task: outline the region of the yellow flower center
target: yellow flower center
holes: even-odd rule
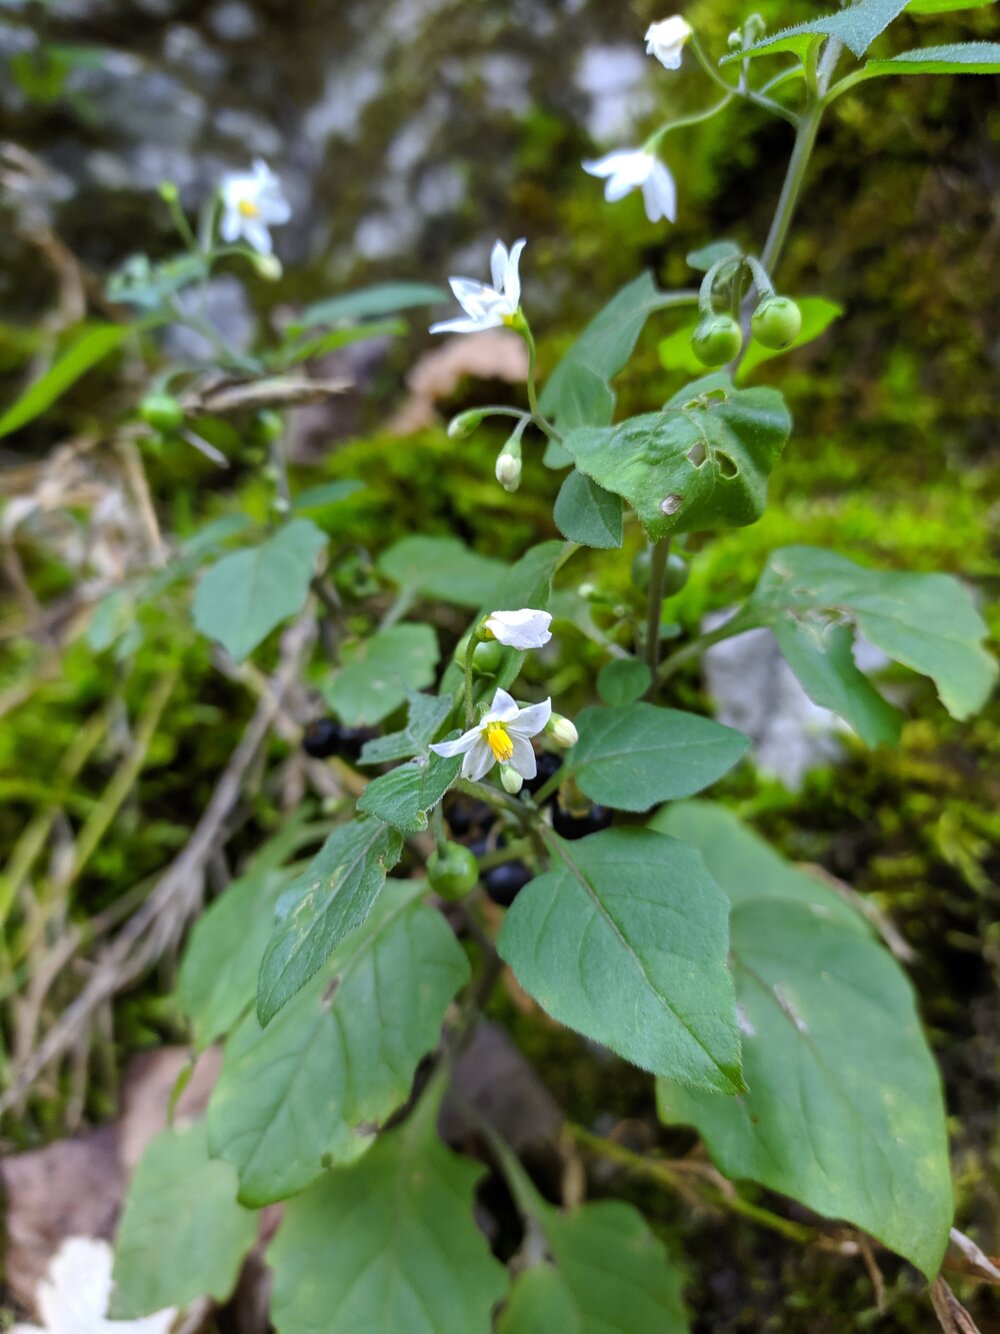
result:
[[[259,207],[255,201],[248,198],[239,200],[238,207],[239,212],[245,217],[250,219],[257,218],[260,213]]]
[[[504,725],[498,722],[490,722],[486,728],[486,739],[495,760],[501,763],[505,763],[510,760],[513,754],[513,743]]]

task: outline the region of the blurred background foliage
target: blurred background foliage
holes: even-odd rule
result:
[[[236,338],[273,329],[296,304],[388,276],[439,282],[450,272],[480,274],[493,238],[526,235],[525,297],[548,368],[588,316],[643,267],[667,287],[691,283],[686,251],[715,236],[761,245],[791,146],[788,126],[741,107],[666,142],[681,201],[677,227],[650,226],[635,195],[612,208],[578,163],[596,150],[639,143],[663,114],[706,105],[713,93],[690,60],[671,78],[643,56],[639,36],[662,9],[646,0],[316,0],[290,8],[283,0],[55,0],[0,5],[4,140],[0,210],[0,400],[11,400],[37,356],[72,330],[60,246],[79,259],[90,306],[103,315],[102,277],[139,249],[163,257],[176,245],[155,187],[170,178],[193,210],[225,171],[261,154],[281,173],[296,214],[277,242],[286,270],[280,283],[215,281],[213,313]],[[797,424],[760,524],[710,542],[690,542],[694,576],[674,607],[683,627],[748,593],[768,552],[790,541],[832,546],[865,563],[959,574],[974,582],[995,630],[1000,568],[996,412],[1000,347],[1000,105],[994,78],[875,81],[839,102],[824,128],[778,285],[792,295],[825,294],[845,312],[821,340],[756,372],[785,391]],[[246,690],[220,675],[191,627],[183,584],[138,609],[145,647],[130,663],[83,635],[59,658],[53,648],[78,572],[52,544],[24,553],[0,608],[0,849],[17,850],[28,822],[58,805],[37,915],[11,914],[9,878],[3,893],[5,995],[30,982],[32,957],[60,922],[86,934],[133,895],[185,840],[254,705]],[[1000,704],[965,725],[949,721],[928,690],[914,688],[900,751],[849,749],[843,763],[814,769],[798,793],[742,770],[722,794],[793,858],[818,863],[886,909],[917,953],[911,969],[947,1087],[961,1225],[994,1253],[1000,1233],[1000,1045],[998,883],[1000,868]],[[368,578],[369,558],[412,530],[459,534],[480,551],[510,557],[549,535],[557,480],[527,450],[523,491],[508,498],[491,477],[498,435],[455,444],[436,426],[401,441],[385,428],[410,367],[431,342],[415,320],[408,335],[346,364],[364,392],[312,426],[299,456],[301,484],[357,476],[366,488],[320,521],[357,553],[355,577]],[[616,1178],[608,1189],[631,1195],[691,1256],[690,1300],[705,1330],[926,1329],[913,1272],[888,1262],[885,1315],[861,1266],[798,1248],[745,1222],[699,1218],[658,1189]],[[6,1134],[21,1145],[114,1113],[120,1063],[129,1052],[184,1035],[169,1000],[170,966],[119,1002],[82,1091],[50,1082]],[[98,474],[109,425],[126,417],[143,390],[142,361],[126,355],[84,378],[54,411],[0,443],[0,463],[15,482],[68,437],[94,434]],[[225,474],[187,448],[143,455],[164,530],[183,536],[213,516],[265,506],[252,437]],[[649,1081],[594,1064],[577,1039],[503,1015],[575,1121],[649,1117]],[[677,386],[657,355],[673,317],[658,316],[620,393],[621,411],[654,408]],[[996,14],[989,8],[896,23],[885,49],[996,35]],[[172,682],[135,784],[114,805],[109,786],[157,687]],[[585,704],[601,653],[567,629],[559,683],[568,703]],[[737,6],[700,1],[684,12],[714,51],[745,15]],[[281,815],[264,786],[251,795],[234,847],[250,849]],[[627,602],[629,562],[590,555],[573,567]],[[463,380],[441,413],[497,399],[497,385]],[[772,27],[812,15],[815,6],[764,0],[757,7]],[[65,869],[81,827],[109,818],[85,865]],[[983,1328],[1000,1328],[1000,1301],[981,1291],[969,1301]],[[64,511],[66,551],[82,540],[84,496]],[[75,775],[67,761],[94,718],[103,720]],[[705,705],[698,677],[678,682],[680,703]],[[11,144],[34,155],[28,171]]]

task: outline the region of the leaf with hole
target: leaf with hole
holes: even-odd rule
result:
[[[205,572],[197,588],[193,605],[194,624],[202,633],[221,644],[240,663],[282,622],[302,610],[307,599],[317,557],[328,543],[327,535],[308,520],[300,518],[289,521],[262,544],[227,555]]]
[[[610,829],[567,844],[552,835],[553,868],[529,883],[519,894],[506,916],[497,947],[522,987],[554,1018],[649,1071],[719,1093],[734,1094],[743,1088],[732,984],[727,968],[727,902],[694,849],[649,829]]]
[[[251,1013],[227,1041],[222,1072],[212,1096],[208,1115],[210,1150],[239,1171],[241,1199],[256,1206],[296,1193],[318,1177],[331,1162],[347,1162],[365,1152],[383,1121],[408,1097],[418,1062],[436,1044],[446,1007],[468,976],[468,962],[441,914],[420,904],[423,882],[390,882],[366,922],[346,939],[316,975],[264,1029]]]
[[[260,965],[256,1012],[266,1026],[276,1014],[326,962],[335,949],[367,917],[385,885],[387,872],[394,867],[402,852],[402,840],[398,832],[375,818],[361,817],[335,828],[311,863],[279,899],[270,938]]]
[[[632,418],[610,428],[578,428],[567,433],[563,443],[580,469],[606,489],[624,497],[634,509],[651,539],[658,540],[674,532],[744,526],[758,520],[766,504],[767,479],[790,432],[791,421],[780,392],[770,388],[734,389],[727,375],[717,372],[688,385],[666,404],[662,411]]]

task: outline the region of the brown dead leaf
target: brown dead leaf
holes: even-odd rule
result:
[[[507,329],[494,329],[468,336],[450,338],[440,346],[420,357],[407,377],[410,396],[386,428],[392,434],[403,435],[412,434],[437,420],[436,403],[453,395],[464,377],[469,376],[482,380],[501,380],[513,384],[523,384],[528,374],[528,358],[526,346],[520,336]]]

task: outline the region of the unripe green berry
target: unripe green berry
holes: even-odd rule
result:
[[[640,591],[645,592],[648,588],[650,579],[651,549],[647,546],[636,553],[631,566],[631,576],[634,587]]]
[[[463,845],[448,841],[441,853],[437,851],[431,854],[427,864],[429,886],[443,899],[460,899],[476,885],[479,875],[478,861],[471,850]]]
[[[773,350],[781,350],[791,345],[799,335],[802,324],[802,315],[797,303],[789,297],[772,295],[761,301],[751,317],[751,329],[753,338],[764,347]]]
[[[724,365],[735,358],[740,352],[743,341],[741,330],[735,319],[725,314],[716,314],[704,317],[695,329],[691,339],[691,346],[695,356],[707,367],[716,367]]]
[[[664,586],[666,597],[678,593],[687,584],[689,570],[687,561],[675,551],[669,555],[666,567]]]
[[[272,410],[262,410],[257,415],[255,420],[256,434],[259,439],[268,444],[273,443],[281,438],[284,432],[285,424],[284,420],[280,414]]]
[[[499,670],[505,658],[504,648],[496,639],[479,642],[473,651],[472,667],[474,672],[485,675],[495,675]]]
[[[160,432],[170,432],[178,430],[183,425],[184,415],[180,402],[171,395],[163,393],[151,393],[142,400],[139,407],[139,414],[143,421]]]

